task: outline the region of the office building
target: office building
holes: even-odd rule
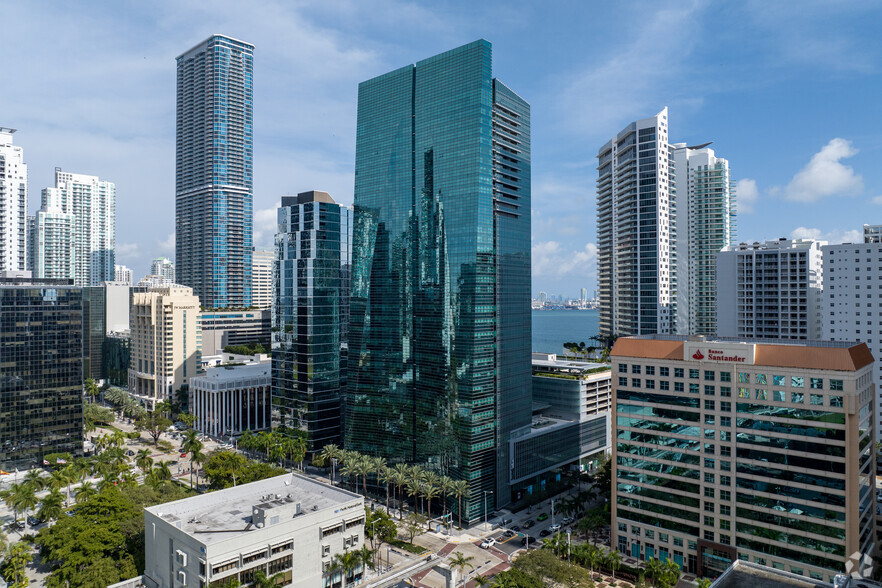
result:
[[[239,436],[246,430],[255,431],[272,428],[271,362],[268,360],[260,363],[209,368],[204,374],[190,379],[189,391],[190,413],[195,416],[194,429],[212,436]]]
[[[105,322],[106,333],[129,331],[129,326],[131,285],[118,282],[106,282],[104,286],[106,303]]]
[[[332,570],[331,563],[336,555],[359,550],[364,544],[365,511],[363,497],[293,473],[145,508],[145,571],[142,581],[153,588],[177,588],[181,586],[220,586],[237,581],[243,585],[253,584],[257,570],[269,577],[282,573],[280,585],[298,588],[344,585],[341,570]],[[346,572],[345,586],[354,586],[361,581],[364,568],[360,565]]]
[[[91,378],[97,382],[105,378],[103,357],[104,345],[106,334],[106,316],[107,308],[106,291],[103,286],[82,288],[83,310],[82,322],[83,326],[83,368],[84,378]]]
[[[668,142],[668,112],[666,108],[653,117],[633,122],[600,148],[598,155],[597,206],[598,281],[600,304],[599,332],[603,335],[624,335],[671,332],[676,323],[675,222],[676,208],[674,167],[671,147]]]
[[[559,360],[555,354],[534,353],[532,360],[532,423],[513,432],[510,440],[512,460],[511,489],[512,501],[516,502],[538,491],[547,490],[547,483],[560,481],[562,472],[573,469],[589,472],[594,470],[600,458],[610,450],[610,431],[611,374],[609,365],[585,362]]]
[[[104,376],[111,386],[124,387],[128,386],[131,357],[131,333],[127,330],[120,332],[110,332],[105,335],[103,345],[102,359]]]
[[[251,306],[252,285],[253,109],[253,45],[221,35],[213,35],[177,58],[176,192],[176,281],[191,288],[206,308],[243,308]]]
[[[190,288],[175,285],[137,287],[132,290],[130,309],[130,366],[128,376],[128,391],[152,410],[156,403],[172,397],[177,390],[189,383],[189,379],[199,373],[201,349],[200,308],[199,300]]]
[[[42,195],[42,208],[36,213],[35,226],[35,266],[37,277],[58,278],[71,278],[78,286],[99,286],[102,282],[115,280],[115,214],[116,192],[114,183],[101,180],[95,176],[65,172],[56,167],[55,172],[55,186],[44,189]]]
[[[27,246],[26,241],[27,191],[27,166],[24,162],[22,146],[13,145],[13,135],[17,130],[0,126],[0,271],[18,271],[26,269]]]
[[[126,285],[130,287],[134,284],[133,279],[133,273],[131,269],[124,265],[114,265],[114,276],[113,281],[119,283]]]
[[[255,249],[252,254],[252,306],[261,309],[271,309],[273,292],[272,287],[272,269],[275,258],[275,252],[271,250],[259,250]]]
[[[202,353],[207,356],[220,354],[228,346],[248,345],[254,347],[260,344],[265,350],[260,353],[267,352],[271,349],[271,324],[272,315],[271,310],[246,310],[228,311],[212,310],[201,313],[202,337]]]
[[[673,332],[684,334],[716,334],[716,254],[725,247],[735,244],[736,228],[736,201],[735,186],[730,176],[728,161],[715,156],[714,151],[705,145],[688,146],[684,142],[672,145],[676,184],[676,202],[675,280],[677,285],[677,317]]]
[[[872,354],[864,343],[691,337],[655,335],[618,339],[612,351],[615,430],[611,546],[636,559],[672,559],[687,573],[708,577],[719,575],[737,558],[826,582],[847,569],[871,573],[862,554],[875,554],[875,440],[871,420],[874,397]]]
[[[875,357],[882,357],[882,277],[882,242],[879,238],[878,227],[865,225],[864,230],[865,243],[828,245],[823,245],[824,285],[822,313],[823,338],[835,341],[864,341]],[[882,439],[882,370],[882,364],[876,364],[873,379],[876,385],[877,398],[873,420],[877,439]]]
[[[175,265],[166,257],[161,257],[152,259],[150,275],[156,275],[161,277],[171,283],[175,283]]]
[[[28,215],[26,218],[26,232],[25,236],[26,258],[25,270],[31,272],[32,275],[35,275],[35,250],[34,243],[36,228],[36,215]]]
[[[62,452],[81,457],[83,450],[83,304],[82,289],[73,285],[70,280],[48,280],[4,277],[0,279],[0,367],[0,469],[11,471],[41,466],[44,455]]]
[[[308,454],[320,452],[324,444],[341,444],[342,391],[346,383],[346,354],[349,318],[349,298],[352,225],[352,210],[336,203],[327,192],[310,191],[294,196],[284,196],[278,212],[278,232],[275,238],[277,262],[274,270],[273,339],[273,404],[282,424],[306,432]]]
[[[821,314],[823,282],[822,251],[823,241],[778,239],[774,241],[728,246],[717,254],[717,325],[716,334],[726,337],[817,340],[823,337]]]
[[[345,447],[399,462],[418,463],[469,483],[470,497],[463,501],[463,520],[476,520],[483,515],[484,496],[490,509],[503,507],[510,501],[510,433],[531,423],[530,208],[530,105],[491,75],[491,44],[480,40],[360,83],[358,105],[348,386],[345,419]]]

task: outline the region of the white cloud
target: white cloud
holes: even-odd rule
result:
[[[159,248],[160,252],[171,259],[175,259],[175,233],[170,233],[165,240],[157,241]]]
[[[559,242],[553,241],[537,242],[532,245],[532,277],[550,277],[554,278],[567,277],[579,278],[583,280],[592,279],[596,271],[597,249],[596,245],[592,243],[586,243],[583,249],[573,251],[565,249]]]
[[[115,254],[118,264],[120,259],[130,257],[136,255],[139,251],[139,245],[136,243],[117,243],[115,246]]]
[[[264,209],[256,210],[254,213],[252,233],[254,246],[259,249],[271,249],[273,245],[274,236],[277,230],[277,210],[281,205],[281,201],[277,201],[272,207]]]
[[[737,213],[750,213],[754,212],[754,206],[759,198],[759,194],[756,181],[752,179],[745,178],[738,181],[736,187],[737,209]]]
[[[831,244],[846,243],[857,243],[862,242],[863,238],[862,233],[857,230],[842,230],[836,229],[826,232],[816,228],[799,227],[790,233],[790,239],[810,239],[826,241]]]
[[[834,138],[817,153],[811,159],[807,165],[798,172],[784,190],[784,195],[787,200],[803,202],[814,202],[822,198],[830,196],[847,196],[857,194],[863,190],[863,181],[860,175],[856,174],[852,168],[841,163],[841,159],[847,159],[857,154],[858,150],[852,146],[852,142],[841,138]]]
[[[874,204],[878,205],[882,205],[882,195],[877,195],[879,196],[876,196],[870,201]]]

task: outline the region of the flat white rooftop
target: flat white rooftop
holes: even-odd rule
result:
[[[330,509],[337,509],[361,496],[335,487],[331,487],[296,474],[291,473],[239,486],[150,507],[145,510],[174,526],[179,526],[180,530],[204,544],[228,539],[232,536],[248,533],[259,528],[252,520],[253,507],[257,506],[274,514],[276,509],[280,513],[295,517]],[[353,516],[364,512],[352,511]],[[300,509],[294,508],[299,503]]]

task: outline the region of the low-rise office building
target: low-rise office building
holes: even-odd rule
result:
[[[538,490],[544,490],[548,481],[560,481],[561,473],[568,468],[592,472],[599,458],[609,451],[610,431],[610,406],[611,394],[609,365],[586,362],[558,360],[555,354],[532,354],[532,417],[530,425],[514,430],[509,442],[512,459],[511,486],[513,503]]]
[[[365,514],[363,497],[292,473],[215,492],[145,508],[145,572],[142,581],[152,588],[177,588],[183,586],[222,586],[237,580],[244,586],[253,583],[257,571],[262,571],[269,577],[280,572],[284,578],[281,585],[305,588],[337,586],[343,582],[341,570],[331,571],[330,564],[336,554],[359,549],[363,546]],[[345,583],[349,587],[360,580],[363,570],[360,566],[350,571]]]
[[[875,511],[872,355],[864,343],[732,339],[653,335],[618,339],[612,351],[615,430],[611,546],[637,559],[672,559],[688,573],[712,577],[723,573],[736,558],[826,582],[847,569],[869,573],[864,555],[876,553]]]
[[[271,309],[258,309],[256,310],[207,310],[202,313],[201,318],[203,342],[202,350],[204,355],[214,355],[222,353],[226,346],[262,344],[267,352],[271,347]]]
[[[189,392],[190,411],[196,418],[194,428],[204,433],[215,436],[238,436],[246,430],[254,431],[271,428],[271,361],[246,365],[224,366],[209,368],[203,376],[191,378]]]

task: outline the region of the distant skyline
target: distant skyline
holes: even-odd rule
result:
[[[148,272],[152,258],[174,253],[175,57],[216,32],[255,43],[254,102],[254,245],[260,249],[271,246],[280,196],[315,189],[328,191],[342,204],[352,203],[357,85],[361,81],[479,38],[493,42],[494,75],[504,79],[532,105],[533,163],[533,297],[541,290],[577,297],[580,287],[596,290],[595,157],[599,147],[627,123],[670,107],[670,141],[697,144],[712,140],[717,156],[727,158],[738,187],[738,241],[760,241],[782,237],[816,237],[835,242],[859,240],[862,223],[882,223],[882,107],[877,98],[882,85],[882,42],[876,33],[882,5],[857,1],[784,3],[703,1],[594,3],[467,2],[331,1],[318,3],[258,2],[243,10],[241,3],[97,2],[83,7],[49,2],[3,3],[5,83],[0,99],[0,126],[14,127],[29,169],[29,213],[39,208],[39,190],[52,185],[55,166],[117,183],[117,262],[133,268],[136,280]]]

